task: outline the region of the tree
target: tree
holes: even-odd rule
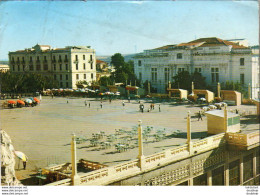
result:
[[[139,81],[134,73],[134,65],[133,61],[126,62],[124,61],[124,57],[119,53],[115,53],[111,58],[111,65],[112,63],[115,68],[115,72],[112,74],[111,78],[112,76],[111,80],[113,80],[116,82],[122,83],[126,83],[126,80],[128,85],[131,81],[131,83],[133,86],[136,82],[136,85],[140,86],[140,81]]]
[[[185,89],[191,92],[191,86],[193,81],[194,83],[194,88],[201,89],[206,89],[207,85],[206,84],[205,77],[202,76],[201,73],[197,72],[195,72],[191,74],[187,71],[182,71],[177,74],[177,75],[173,77],[174,81],[173,84],[173,88],[176,88]]]

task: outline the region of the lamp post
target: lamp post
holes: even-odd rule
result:
[[[143,144],[142,131],[142,127],[141,125],[142,121],[141,120],[137,121],[139,122],[138,127],[138,144],[139,152],[138,156],[139,162],[139,167],[142,171],[144,167],[144,161],[143,148]]]
[[[74,132],[72,135],[71,146],[71,150],[72,166],[72,172],[71,177],[72,181],[72,185],[79,185],[80,182],[79,177],[77,173],[77,167],[76,152],[76,142],[75,137],[76,139]]]

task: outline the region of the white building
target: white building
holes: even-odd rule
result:
[[[205,77],[208,85],[216,86],[219,81],[221,83],[229,81],[238,82],[247,89],[249,82],[252,88],[251,98],[257,98],[259,94],[259,75],[258,54],[253,52],[253,50],[249,47],[242,45],[247,43],[244,39],[241,43],[241,40],[227,41],[214,37],[211,38],[202,38],[190,42],[173,45],[169,45],[154,49],[146,50],[142,53],[137,55],[134,60],[134,65],[135,73],[139,79],[143,82],[147,80],[151,82],[152,87],[156,88],[158,93],[165,93],[168,82],[173,81],[173,77],[180,71],[186,70],[190,72],[198,71]]]
[[[85,81],[89,83],[96,80],[96,59],[95,50],[90,48],[89,46],[68,46],[64,48],[52,48],[48,45],[38,45],[37,45],[29,49],[14,51],[16,52],[9,52],[9,57],[10,71],[16,73],[23,73],[27,72],[32,73],[37,73],[45,75],[53,76],[53,78],[59,82],[59,88],[77,88],[76,83],[79,81]]]

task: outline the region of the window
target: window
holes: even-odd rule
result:
[[[85,63],[83,63],[83,64],[83,68],[85,71],[86,67]]]
[[[141,66],[141,60],[138,60],[138,66]]]
[[[92,76],[94,76],[92,72],[91,75],[91,79],[95,78]]]
[[[30,62],[32,62],[32,57],[30,55]]]
[[[48,70],[48,64],[46,62],[43,66],[44,71],[45,70]]]
[[[54,74],[54,80],[58,79],[57,78],[56,74]]]
[[[18,65],[18,71],[20,71],[20,65]]]
[[[66,73],[66,80],[68,80],[68,75]]]
[[[66,66],[66,70],[68,70],[68,64],[64,65]]]
[[[92,61],[92,55],[90,55],[90,61]]]
[[[68,82],[66,82],[66,88],[70,87],[69,86]]]
[[[197,72],[201,73],[201,70],[203,69],[199,68],[195,68],[195,72]]]
[[[25,65],[21,66],[23,67],[23,71],[25,71]]]
[[[39,61],[39,56],[37,56],[37,61]]]
[[[85,55],[83,55],[83,60],[85,60]]]
[[[139,72],[139,80],[142,81],[142,72]]]
[[[244,74],[240,74],[240,83],[243,84],[244,84],[244,79],[245,81]]]
[[[86,79],[86,74],[84,74],[84,79]]]
[[[47,61],[47,59],[45,55],[44,57],[44,61]]]
[[[93,69],[93,62],[91,62],[91,69]]]
[[[22,61],[24,62],[24,57],[22,57]]]
[[[78,63],[76,63],[76,70],[78,70]]]
[[[217,82],[219,82],[219,69],[217,68],[211,68],[211,71],[212,83]]]
[[[182,53],[177,53],[177,59],[182,59]]]
[[[63,82],[60,82],[60,86],[62,89],[63,85]]]
[[[240,58],[240,66],[244,66],[244,58]]]
[[[244,165],[243,169],[244,167],[243,175],[244,181],[246,181],[252,178],[253,178],[253,154],[250,154],[246,156],[243,159],[243,167]]]
[[[59,69],[62,70],[62,64],[59,64]]]
[[[165,82],[168,83],[169,81],[169,68],[165,68]]]
[[[18,63],[20,61],[18,56],[17,59]]]
[[[15,71],[15,66],[13,64],[13,71]]]
[[[39,64],[36,65],[36,69],[37,71],[41,70],[41,65]]]
[[[60,80],[62,80],[62,75],[60,75]]]
[[[79,77],[79,74],[76,74],[76,78],[78,81]]]
[[[157,68],[151,68],[151,72],[152,80],[153,82],[157,81]]]
[[[29,66],[29,70],[32,71],[33,71],[33,65],[31,63]]]
[[[76,61],[78,61],[78,55],[75,55]]]
[[[240,175],[239,160],[235,160],[237,161],[234,161],[230,163],[229,164],[229,184],[230,186],[235,185],[239,185],[240,183]]]
[[[182,72],[185,71],[185,68],[178,68],[178,72]]]
[[[53,64],[53,70],[56,70],[56,64]]]

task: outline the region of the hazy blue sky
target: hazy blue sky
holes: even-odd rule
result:
[[[125,54],[143,51],[145,49],[149,49],[164,45],[191,41],[196,38],[207,37],[218,37],[223,39],[240,38],[247,38],[252,46],[258,43],[258,1],[252,1],[165,1],[161,2],[155,1],[122,2],[116,1],[103,1],[99,2],[95,1],[73,1],[64,2],[46,1],[44,2],[9,1],[0,3],[0,59],[8,59],[8,52],[31,47],[38,43],[41,44],[48,44],[54,47],[62,47],[70,45],[88,45],[95,49],[98,55],[109,55],[118,52]]]

